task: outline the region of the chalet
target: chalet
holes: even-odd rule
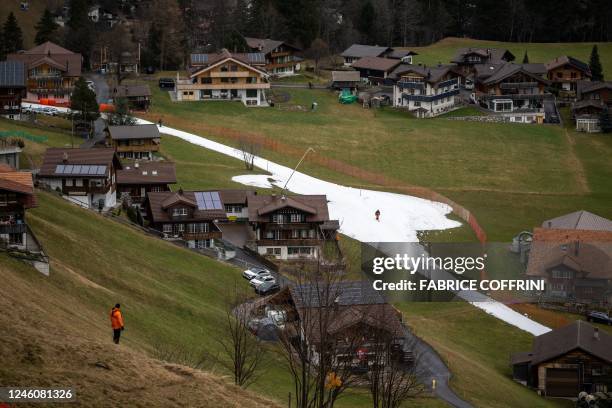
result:
[[[534,229],[526,272],[527,276],[534,279],[545,279],[546,289],[542,296],[552,301],[569,301],[588,304],[609,304],[612,300],[612,221],[585,211],[579,211],[543,222],[542,227]]]
[[[493,48],[459,48],[451,61],[451,62],[457,65],[457,66],[464,76],[469,76],[474,73],[474,68],[482,64],[502,64],[506,62],[510,62],[515,60],[515,56],[507,49]]]
[[[341,55],[344,61],[344,66],[348,67],[353,66],[353,63],[362,58],[367,57],[390,58],[405,64],[412,64],[413,60],[413,56],[418,55],[416,52],[408,50],[396,49],[390,47],[353,44],[342,53]]]
[[[2,61],[0,64],[0,116],[12,119],[19,119],[21,111],[21,101],[26,95],[26,73],[25,64],[20,61]]]
[[[404,354],[405,336],[400,313],[385,301],[382,295],[373,289],[370,282],[356,281],[320,284],[308,283],[286,287],[267,300],[267,307],[284,310],[287,318],[284,329],[295,336],[294,342],[303,341],[308,345],[312,363],[317,364],[323,352],[338,359],[334,365],[348,369],[357,369],[363,372],[374,364],[375,351],[383,347],[392,354],[391,358],[405,358]],[[383,342],[392,347],[381,346]]]
[[[124,126],[109,126],[106,130],[106,144],[116,150],[117,154],[119,158],[134,159],[143,159],[152,160],[154,153],[159,151],[161,137],[157,125],[151,124],[144,125]]]
[[[226,214],[228,221],[239,221],[248,222],[248,198],[256,194],[256,192],[245,190],[220,190],[219,193],[225,208]]]
[[[452,66],[444,66],[428,67],[402,64],[390,74],[390,78],[394,81],[393,92],[393,107],[408,109],[420,118],[436,116],[455,108],[455,96],[459,94],[460,75],[456,72]]]
[[[612,82],[594,81],[577,81],[577,101],[572,106],[572,114],[576,123],[576,130],[589,133],[601,131],[600,121],[602,114],[609,112],[612,108]]]
[[[475,69],[476,80],[475,89],[475,97],[481,106],[494,112],[502,114],[508,114],[511,122],[536,123],[543,123],[544,117],[544,101],[553,97],[545,90],[549,82],[543,77],[544,67],[540,64],[517,64],[509,62],[501,64],[484,64]]]
[[[184,191],[180,189],[175,192],[148,192],[144,205],[150,223],[150,227],[162,233],[165,239],[183,239],[188,247],[198,249],[215,247],[215,240],[221,239],[222,234],[216,223],[226,220],[225,208],[218,191]]]
[[[612,336],[605,331],[601,331],[590,324],[581,320],[577,320],[571,324],[548,332],[534,338],[531,351],[512,354],[511,359],[514,380],[535,389],[545,397],[554,397],[577,398],[578,394],[583,391],[589,393],[606,392],[612,389]]]
[[[28,250],[32,249],[28,245],[28,230],[25,217],[25,211],[37,205],[36,198],[34,191],[32,175],[30,172],[19,172],[4,164],[0,164],[0,246],[6,246],[22,250]]]
[[[332,71],[332,76],[331,87],[337,90],[348,89],[354,92],[358,89],[359,83],[361,82],[360,73],[359,71]]]
[[[329,219],[326,195],[297,195],[293,196],[257,195],[248,197],[248,221],[252,226],[255,233],[255,239],[246,246],[262,255],[282,260],[290,260],[303,259],[310,260],[319,259],[322,255],[323,244],[327,241],[335,241],[338,222]]]
[[[383,84],[393,70],[401,64],[401,61],[396,59],[376,57],[372,57],[366,56],[352,63],[352,67],[360,73],[362,80],[375,84]]]
[[[225,49],[216,54],[191,54],[191,69],[188,79],[177,79],[175,95],[177,101],[213,100],[234,101],[240,101],[247,106],[268,106],[265,91],[270,89],[269,75],[265,70],[265,58],[263,53],[233,54]]]
[[[20,169],[19,161],[20,155],[24,146],[24,142],[18,138],[8,137],[0,138],[0,165],[7,165],[14,169]]]
[[[51,42],[46,42],[29,50],[7,55],[7,60],[23,62],[26,66],[27,84],[26,100],[34,102],[46,102],[50,104],[68,104],[75,84],[81,74],[83,57],[79,53],[74,53]]]
[[[123,167],[113,148],[72,148],[48,148],[45,153],[42,165],[37,177],[39,183],[62,193],[68,200],[88,208],[108,208],[116,206],[116,171]]]
[[[151,103],[151,91],[148,85],[118,85],[120,86],[113,87],[111,91],[110,96],[114,103],[117,103],[117,99],[126,99],[130,109],[137,110],[142,110],[146,111],[149,107]]]
[[[262,53],[265,57],[265,68],[268,73],[275,76],[285,76],[294,75],[299,71],[302,58],[297,55],[302,49],[285,42],[276,40],[246,37],[245,40],[252,53]]]
[[[146,161],[140,162],[136,162],[124,165],[122,169],[117,170],[117,194],[121,199],[126,195],[130,197],[132,203],[139,204],[143,203],[148,193],[153,192],[165,192],[170,191],[170,185],[176,183],[175,163],[160,161]]]
[[[577,84],[578,81],[590,80],[591,76],[591,73],[589,65],[577,59],[570,56],[560,56],[545,64],[547,71],[547,78],[551,83],[568,96],[572,98],[576,96]]]
[[[121,72],[126,74],[139,72],[140,64],[139,57],[136,52],[127,51],[123,51],[119,54],[111,47],[107,46],[103,46],[99,49],[93,49],[91,60],[92,71],[97,71],[104,74]]]

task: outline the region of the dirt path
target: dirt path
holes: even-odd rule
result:
[[[580,159],[576,154],[575,149],[575,140],[573,136],[569,133],[567,129],[564,129],[564,134],[569,146],[568,161],[569,166],[575,170],[574,174],[579,188],[583,193],[590,193],[591,191],[586,177],[586,173],[583,165]]]

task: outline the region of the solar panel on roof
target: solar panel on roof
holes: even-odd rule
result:
[[[60,174],[62,174],[64,171],[64,167],[66,166],[62,165],[57,165],[56,168],[55,173]]]
[[[218,192],[196,192],[194,193],[198,207],[198,209],[203,210],[222,210],[223,208],[221,200]]]
[[[192,54],[191,57],[192,62],[195,63],[207,63],[208,61],[208,54]]]
[[[56,165],[55,173],[57,174],[88,175],[104,175],[106,172],[106,166],[102,165]]]
[[[82,166],[80,165],[74,165],[72,171],[71,175],[72,174],[80,174]]]
[[[264,55],[261,53],[249,53],[247,54],[249,62],[264,62]]]

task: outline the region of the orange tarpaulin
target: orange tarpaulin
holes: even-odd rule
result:
[[[106,104],[102,103],[103,104],[99,104],[99,111],[102,112],[114,112],[115,110],[115,109],[114,105],[110,104]]]

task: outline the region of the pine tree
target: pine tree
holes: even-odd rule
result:
[[[598,52],[598,48],[596,44],[595,44],[592,49],[590,57],[590,61],[589,63],[593,81],[603,81],[604,79],[602,68]]]
[[[70,9],[67,24],[68,29],[66,30],[65,45],[69,50],[79,53],[84,57],[84,66],[89,67],[90,59],[90,54],[93,48],[94,35],[93,24],[89,19],[87,14],[89,6],[88,0],[70,0]]]
[[[78,113],[74,114],[78,120],[87,121],[87,122],[96,120],[100,115],[99,110],[99,106],[96,99],[96,94],[88,86],[83,77],[80,77],[75,84],[74,90],[71,96],[71,108]]]
[[[3,33],[4,53],[7,54],[13,53],[23,49],[23,37],[21,29],[18,24],[17,20],[14,14],[11,12],[8,17],[4,25],[3,29]]]
[[[523,64],[527,64],[529,63],[529,59],[527,51],[525,51],[524,56],[522,62]]]
[[[35,27],[37,31],[35,39],[35,44],[39,45],[45,42],[53,40],[53,35],[58,27],[54,20],[53,16],[49,10],[46,8],[40,20]]]

